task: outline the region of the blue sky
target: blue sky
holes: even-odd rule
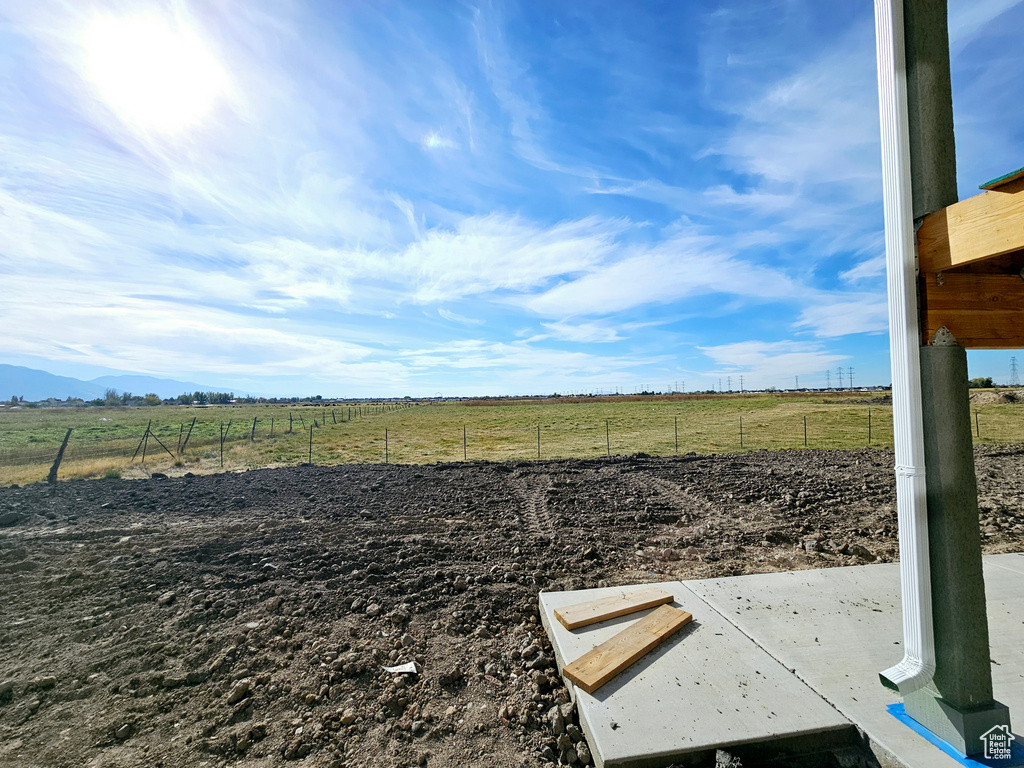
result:
[[[745,388],[825,385],[825,371],[854,368],[856,385],[889,383],[872,3],[807,0],[727,2],[241,2],[0,2],[0,360],[84,378],[124,370],[267,394],[450,395],[705,389],[743,379]],[[1020,0],[950,0],[950,24],[960,195],[974,195],[978,184],[1024,165],[1023,4]],[[1010,352],[971,353],[971,374],[1008,378]]]

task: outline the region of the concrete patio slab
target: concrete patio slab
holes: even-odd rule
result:
[[[951,768],[962,765],[892,716],[885,708],[901,699],[879,683],[878,673],[903,656],[898,564],[882,564],[657,584],[676,598],[672,604],[694,614],[694,622],[590,696],[568,683],[598,766],[656,766],[707,761],[717,747],[740,753],[756,745],[796,750],[849,743],[852,724],[864,734],[882,765],[904,768]],[[984,563],[995,698],[1009,707],[1019,735],[1024,716],[1024,554],[985,556]],[[650,585],[540,594],[541,614],[560,668],[644,615],[647,611],[569,632],[552,617],[554,608]]]
[[[902,657],[902,636],[898,563],[746,576],[689,582],[685,584],[865,732],[881,763],[912,768],[952,768],[959,764],[895,719],[885,706],[900,701],[898,695],[880,685],[877,673]],[[1008,706],[1018,728],[1024,720],[1024,554],[985,556],[984,566],[995,698]]]
[[[693,621],[646,656],[590,695],[567,682],[598,766],[656,766],[713,761],[715,748],[770,744],[779,751],[847,745],[855,733],[851,723],[680,581],[657,584],[674,595],[673,605],[693,613]],[[553,611],[559,607],[628,591],[639,587],[613,588],[540,594],[541,614],[560,668],[650,612],[646,611],[570,631],[553,618]]]

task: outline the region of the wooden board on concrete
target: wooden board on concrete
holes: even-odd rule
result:
[[[940,274],[921,274],[921,327],[923,344],[930,344],[935,332],[942,326],[948,328],[959,344],[968,349],[1016,349],[1024,347],[1024,279],[1017,275],[980,274],[947,272]]]
[[[1024,178],[1018,178],[1003,184],[992,190],[959,202],[925,217],[917,233],[918,253],[921,272],[937,273],[960,267],[997,256],[1024,250]]]
[[[650,587],[626,592],[621,594],[567,606],[555,610],[554,615],[561,624],[570,630],[585,626],[667,603],[672,602],[673,595],[661,589]]]
[[[575,661],[568,664],[562,670],[562,675],[588,693],[592,693],[631,665],[692,620],[692,614],[667,605],[662,605],[650,614],[599,645]]]

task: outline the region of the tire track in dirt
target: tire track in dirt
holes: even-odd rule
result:
[[[528,529],[535,534],[555,540],[556,535],[556,528],[554,519],[548,504],[548,496],[552,487],[552,477],[547,473],[539,474],[516,472],[509,479],[509,483],[520,497],[521,501],[521,516]]]
[[[666,499],[674,509],[682,514],[691,515],[695,514],[702,515],[713,513],[715,508],[711,501],[701,494],[695,494],[685,489],[677,483],[657,476],[643,469],[635,469],[630,471],[620,471],[618,474],[623,483],[634,490],[646,496],[653,490],[662,498]]]

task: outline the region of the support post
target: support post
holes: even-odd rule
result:
[[[977,485],[972,448],[966,351],[949,336],[921,349],[922,392],[927,483],[927,500],[936,668],[931,684],[905,697],[906,713],[966,755],[983,752],[982,735],[995,726],[1010,724],[1008,708],[993,699],[993,692],[977,498]]]
[[[929,346],[922,347],[920,357],[929,560],[935,652],[935,673],[927,686],[903,696],[907,714],[967,756],[984,752],[983,733],[998,725],[1010,725],[1008,708],[993,699],[991,667],[971,430],[966,352],[945,329],[940,329]],[[917,225],[926,215],[957,202],[955,155],[946,0],[904,0],[904,24],[913,216]]]

